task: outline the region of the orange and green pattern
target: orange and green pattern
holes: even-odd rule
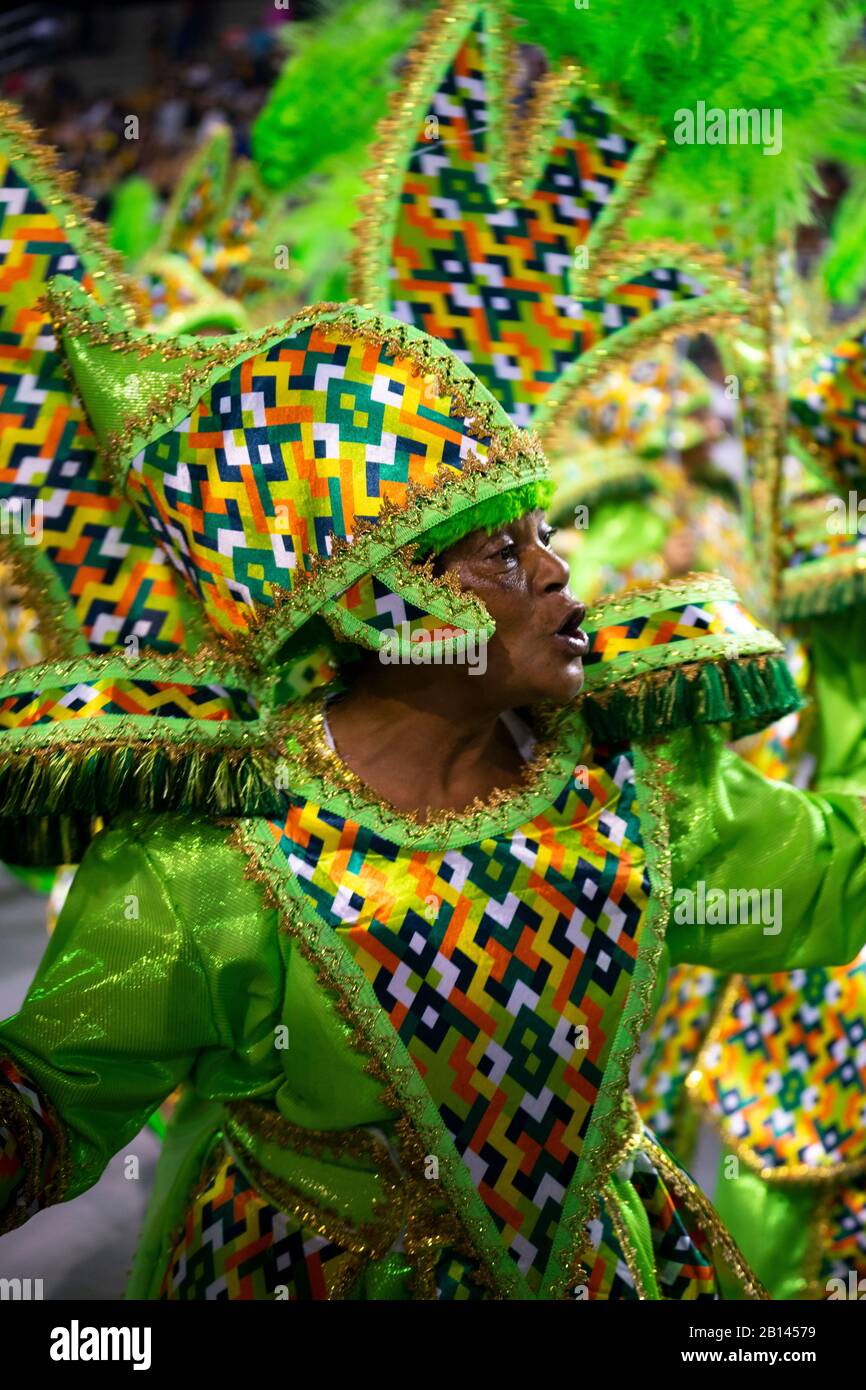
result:
[[[222,631],[246,631],[257,605],[272,605],[276,589],[296,592],[300,577],[331,553],[335,540],[352,540],[360,525],[377,525],[387,504],[404,506],[413,488],[430,489],[445,475],[458,480],[470,459],[486,460],[490,441],[470,434],[467,420],[420,374],[413,360],[393,355],[370,338],[324,321],[239,364],[210,390],[187,419],[146,446],[132,461],[127,489],[202,600],[208,616]]]
[[[181,1230],[175,1238],[165,1266],[157,1298],[166,1301],[211,1300],[258,1300],[305,1301],[344,1297],[359,1278],[364,1263],[358,1256],[305,1226],[292,1213],[273,1206],[253,1187],[227,1152],[220,1148],[208,1163],[208,1170],[187,1205]]]
[[[866,474],[866,331],[856,336],[845,338],[821,359],[811,373],[793,392],[790,402],[793,432],[800,445],[816,460],[820,467],[842,482],[862,483]]]
[[[111,677],[11,695],[0,701],[0,729],[21,729],[47,724],[62,725],[99,716],[158,716],[162,718],[215,722],[238,720],[255,721],[258,716],[255,704],[246,692],[213,685],[196,685],[138,680]]]
[[[605,665],[623,656],[633,655],[678,643],[710,637],[751,636],[759,632],[756,622],[743,605],[735,600],[715,599],[701,602],[688,602],[665,609],[653,609],[618,623],[604,624],[604,606],[600,608],[598,618],[590,614],[588,620],[590,649],[583,662],[588,674],[587,686],[596,683]]]
[[[829,1202],[825,1220],[827,1238],[824,1248],[822,1264],[816,1282],[818,1295],[827,1298],[832,1291],[837,1298],[842,1294],[838,1284],[828,1288],[829,1279],[841,1280],[845,1298],[855,1296],[861,1302],[866,1292],[866,1179],[860,1177],[834,1192]]]
[[[681,964],[669,972],[662,1002],[645,1037],[634,1081],[633,1093],[641,1118],[668,1147],[678,1152],[680,1159],[687,1160],[683,1109],[689,1104],[685,1081],[694,1067],[712,1021],[724,979],[709,969]]]
[[[509,134],[520,147],[525,143],[517,107],[505,115],[506,132],[496,120],[486,34],[477,30],[468,33],[425,111],[403,175],[389,255],[386,308],[396,316],[444,340],[499,399],[516,425],[525,426],[568,366],[603,337],[677,299],[693,297],[699,291],[674,269],[653,270],[611,293],[605,303],[576,299],[572,286],[575,256],[625,176],[635,144],[604,109],[581,93],[560,119],[535,188],[509,203],[495,183],[496,165]]]
[[[55,338],[38,301],[51,277],[67,274],[98,295],[100,282],[90,274],[65,228],[63,209],[48,208],[19,163],[0,148],[0,503],[19,511],[34,537],[37,522],[42,534],[33,546],[71,608],[77,628],[93,649],[104,650],[135,636],[142,644],[166,650],[180,646],[184,637],[177,579],[162,550],[96,469],[96,443],[63,372]],[[32,545],[25,529],[19,539],[24,548]]]
[[[771,1170],[806,1168],[819,1175],[840,1165],[866,1161],[866,952],[843,969],[809,969],[743,981],[724,1015],[715,1041],[703,1050],[697,1095],[718,1122],[727,1142],[751,1155],[755,1163]]]
[[[568,1188],[575,1172],[635,965],[650,890],[635,800],[633,769],[628,755],[619,753],[573,777],[549,809],[515,831],[446,851],[405,851],[384,836],[310,802],[293,801],[284,824],[270,827],[304,891],[324,923],[339,932],[418,1068],[446,1126],[513,1259],[534,1289],[540,1287]]]
[[[707,1236],[691,1213],[678,1203],[658,1166],[647,1149],[640,1147],[617,1169],[619,1177],[630,1183],[647,1216],[652,1242],[657,1286],[662,1299],[673,1301],[693,1301],[719,1298],[719,1294]],[[586,1273],[585,1282],[575,1286],[571,1297],[597,1301],[636,1301],[647,1293],[640,1289],[619,1236],[614,1215],[615,1194],[607,1187],[598,1199],[598,1212],[587,1225],[588,1243],[583,1262]]]

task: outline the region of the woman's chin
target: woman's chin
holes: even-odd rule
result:
[[[581,659],[577,659],[574,663],[570,663],[558,671],[545,673],[546,678],[534,681],[534,692],[532,698],[524,703],[550,703],[560,705],[566,705],[576,699],[581,692],[584,682],[584,672]]]

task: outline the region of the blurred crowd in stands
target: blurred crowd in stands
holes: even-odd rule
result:
[[[60,151],[65,166],[77,172],[79,190],[94,202],[97,215],[104,216],[111,191],[130,173],[144,173],[164,196],[170,192],[187,157],[213,124],[227,122],[235,133],[236,153],[248,154],[250,129],[289,50],[292,20],[309,17],[316,9],[314,0],[291,0],[291,7],[268,0],[222,4],[193,0],[179,5],[140,6],[135,30],[147,35],[130,65],[126,16],[86,9],[53,15],[42,6],[23,6],[0,19],[0,46],[7,55],[0,68],[0,92],[20,104],[28,117]],[[129,137],[129,115],[138,117],[137,138]],[[75,72],[77,58],[84,59],[84,80]]]

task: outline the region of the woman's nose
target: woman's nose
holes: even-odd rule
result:
[[[542,592],[548,592],[561,591],[567,587],[570,574],[568,563],[547,547],[538,546],[538,560],[536,574],[536,583]]]

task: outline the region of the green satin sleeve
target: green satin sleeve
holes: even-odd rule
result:
[[[815,782],[819,790],[866,789],[866,605],[860,604],[839,613],[816,619],[804,626],[803,634],[808,644],[813,670],[814,698],[817,718],[814,741],[817,766]]]
[[[866,942],[866,808],[858,795],[841,793],[815,794],[767,779],[725,745],[721,728],[697,725],[643,749],[637,764],[645,757],[662,777],[670,840],[672,903],[666,938],[672,963],[700,963],[722,972],[760,973],[850,962]],[[711,909],[707,895],[721,889],[715,906]],[[744,911],[743,894],[753,895]]]
[[[270,1083],[276,1068],[273,1031],[282,1001],[284,973],[274,912],[264,907],[259,887],[244,879],[242,859],[227,843],[227,831],[216,824],[175,815],[154,816],[123,816],[93,841],[80,866],[54,932],[20,1011],[0,1024],[0,1054],[11,1056],[53,1107],[67,1136],[70,1176],[63,1198],[74,1197],[97,1181],[108,1160],[137,1134],[156,1107],[185,1079],[225,1095],[249,1094]]]
[[[809,1272],[814,1269],[817,1219],[823,1195],[811,1185],[767,1183],[758,1175],[739,1165],[735,1175],[728,1175],[728,1165],[732,1156],[723,1154],[720,1161],[718,1179],[713,1201],[722,1222],[733,1233],[744,1256],[774,1300],[804,1299],[810,1297]],[[738,1292],[721,1271],[728,1298],[738,1298]]]

